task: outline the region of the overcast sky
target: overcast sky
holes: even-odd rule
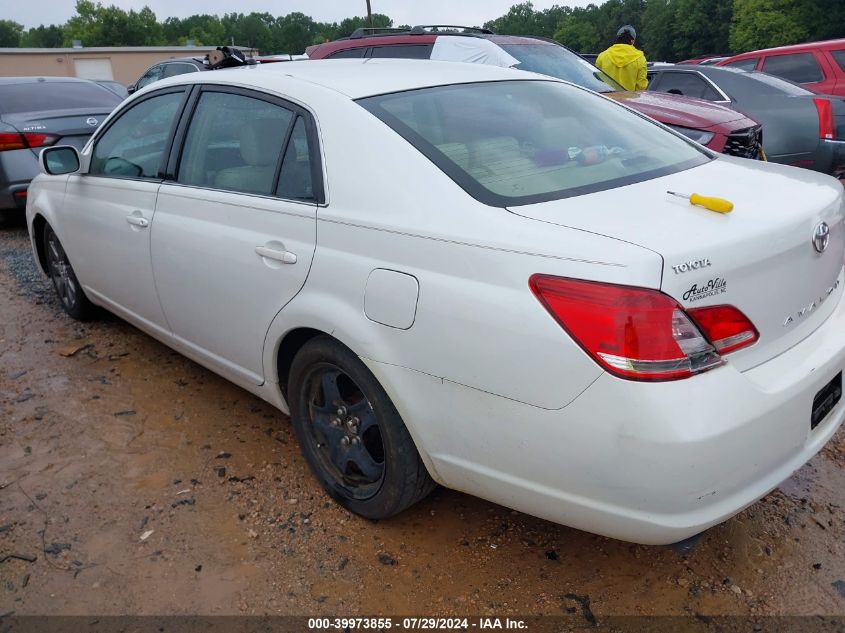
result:
[[[133,9],[138,10],[147,4],[161,21],[168,17],[184,17],[203,13],[220,15],[232,12],[268,12],[274,15],[285,15],[292,12],[301,12],[321,22],[334,22],[350,16],[366,14],[366,0],[276,0],[272,3],[265,0],[177,0],[98,0],[104,5],[115,5],[125,10]],[[441,24],[480,25],[503,14],[519,0],[371,0],[373,12],[387,14],[398,24]],[[42,24],[65,23],[75,12],[75,0],[0,0],[0,17],[18,22],[28,28]],[[575,6],[585,6],[590,0],[534,0],[535,9],[542,10],[555,4]]]

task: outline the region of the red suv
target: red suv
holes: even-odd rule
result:
[[[555,41],[537,37],[498,35],[486,29],[444,26],[415,26],[409,30],[393,29],[358,29],[350,37],[309,47],[306,52],[310,59],[367,58],[408,58],[471,62],[508,66],[556,77],[606,95],[662,123],[717,152],[748,158],[759,158],[762,139],[761,125],[739,112],[707,101],[657,92],[627,92],[611,78],[568,48]]]
[[[845,96],[845,39],[837,39],[754,51],[734,56],[720,62],[715,65],[741,68],[747,70],[757,70],[789,80],[817,93]]]

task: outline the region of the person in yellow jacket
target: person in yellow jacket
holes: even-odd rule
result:
[[[619,83],[627,90],[644,90],[648,87],[647,72],[647,63],[643,52],[634,47],[636,32],[633,26],[625,25],[618,30],[616,43],[600,54],[596,61],[596,66]]]

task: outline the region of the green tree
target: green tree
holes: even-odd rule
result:
[[[738,52],[778,46],[806,41],[810,33],[802,18],[806,15],[802,0],[734,0],[729,40],[731,48]]]
[[[674,18],[672,33],[674,42],[673,51],[675,60],[710,54],[723,54],[730,50],[729,37],[731,16],[733,11],[732,0],[673,0]]]
[[[576,8],[560,22],[558,30],[554,34],[554,38],[575,51],[583,53],[599,52],[603,47],[604,38],[597,24],[598,12],[593,4],[591,8]]]
[[[505,15],[484,24],[485,27],[492,29],[498,33],[512,35],[539,35],[539,29],[540,14],[534,10],[533,3],[529,1],[513,5]]]
[[[13,21],[3,19],[5,20],[0,20],[0,47],[19,47],[23,31],[23,26]]]
[[[62,47],[65,36],[63,27],[56,25],[47,26],[41,25],[30,29],[24,33],[21,39],[21,46],[35,48],[47,48]]]
[[[279,53],[303,54],[306,47],[312,44],[317,33],[317,24],[313,19],[303,13],[295,12],[277,19],[273,27],[273,50],[267,52]]]
[[[673,25],[674,20],[673,3],[669,0],[648,0],[645,10],[642,15],[641,24],[642,37],[648,44],[644,49],[647,59],[658,61],[672,61],[677,59],[674,50]]]

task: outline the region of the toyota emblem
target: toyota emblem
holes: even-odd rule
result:
[[[86,123],[90,126],[96,126],[99,122],[97,118],[93,117],[89,117],[86,119]]]
[[[813,233],[812,242],[814,249],[819,253],[823,253],[828,246],[830,239],[830,232],[829,227],[826,222],[820,222],[815,228]]]

